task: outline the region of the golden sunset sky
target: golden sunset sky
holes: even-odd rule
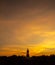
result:
[[[26,55],[26,51],[28,47],[30,51],[30,56],[37,55],[46,55],[55,54],[55,0],[0,0],[0,56],[7,55],[5,56],[16,55]]]

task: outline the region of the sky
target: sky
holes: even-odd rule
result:
[[[36,55],[34,56],[41,55],[46,55],[55,54],[55,0],[0,0],[0,56],[7,55],[5,56],[16,55],[26,55],[26,52],[27,48],[28,48],[30,52],[30,56]]]

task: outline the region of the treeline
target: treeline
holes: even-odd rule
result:
[[[0,56],[0,65],[55,65],[55,55],[46,56],[42,55],[44,56],[34,56],[30,57],[20,56],[12,55],[14,56],[5,57],[7,56]]]

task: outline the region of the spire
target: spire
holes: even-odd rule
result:
[[[29,57],[29,49],[27,49],[27,52],[26,57]]]

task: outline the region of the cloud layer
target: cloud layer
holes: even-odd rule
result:
[[[19,54],[23,54],[23,51],[25,55],[26,48],[29,48],[31,52],[30,53],[31,55],[35,55],[37,53],[43,54],[41,53],[47,54],[43,51],[45,51],[45,48],[49,48],[50,49],[55,48],[55,1],[53,0],[48,1],[50,0],[0,0],[0,55],[6,55]],[[19,53],[17,53],[17,49],[18,49]],[[7,54],[8,52],[9,50],[9,54]],[[48,49],[47,53],[49,51]],[[10,51],[12,50],[13,52]]]

